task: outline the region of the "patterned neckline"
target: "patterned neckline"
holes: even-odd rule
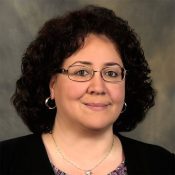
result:
[[[125,164],[125,162],[122,162],[116,169],[106,175],[127,175],[127,168]],[[62,171],[53,164],[51,162],[52,167],[54,171],[55,175],[69,175],[71,174],[66,174],[66,173]]]

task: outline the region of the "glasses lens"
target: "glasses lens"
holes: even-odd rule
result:
[[[123,80],[124,78],[124,69],[121,67],[117,65],[109,67],[107,67],[102,70],[102,76],[105,81],[114,82],[118,82]]]
[[[91,79],[93,75],[93,70],[91,68],[84,66],[74,65],[76,66],[73,66],[69,67],[68,71],[68,75],[71,80],[81,82],[87,81]]]

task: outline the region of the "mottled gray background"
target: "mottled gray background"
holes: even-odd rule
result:
[[[20,73],[20,63],[21,57],[25,49],[35,36],[38,30],[46,20],[56,15],[64,13],[66,11],[80,7],[86,4],[95,4],[107,7],[115,10],[118,15],[129,21],[129,23],[136,31],[140,35],[145,54],[151,67],[154,81],[154,85],[158,93],[156,101],[156,106],[149,112],[147,117],[144,122],[139,125],[135,130],[130,133],[126,133],[127,136],[141,140],[146,142],[160,145],[174,152],[175,152],[175,99],[175,80],[174,76],[175,64],[175,0],[0,0],[0,140],[6,139],[23,135],[28,134],[29,132],[17,115],[9,100],[15,88],[15,82]]]

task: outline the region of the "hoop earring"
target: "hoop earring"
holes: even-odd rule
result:
[[[46,107],[51,110],[55,108],[56,108],[55,102],[52,101],[55,101],[50,98],[52,97],[48,97],[47,99],[46,97],[45,103]],[[54,102],[54,106],[50,106],[53,104]]]
[[[125,101],[124,106],[121,112],[122,113],[126,111],[127,105]]]

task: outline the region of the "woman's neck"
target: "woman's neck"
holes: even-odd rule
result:
[[[76,167],[80,167],[83,170],[92,169],[98,174],[103,174],[111,171],[112,170],[123,161],[123,156],[122,147],[120,141],[117,137],[113,135],[112,128],[107,129],[102,131],[83,129],[74,129],[76,130],[69,129],[64,126],[55,124],[52,133],[47,134],[43,134],[42,138],[44,143],[50,160],[54,165],[59,167],[67,172],[74,172],[74,174],[80,174],[81,170]],[[70,164],[71,161],[74,165]]]
[[[61,155],[59,156],[64,156],[64,158],[74,162],[78,164],[82,167],[91,167],[99,161],[103,159],[108,153],[112,152],[114,148],[113,147],[119,146],[118,141],[114,136],[112,131],[112,127],[106,128],[108,129],[98,130],[92,130],[85,128],[76,128],[72,129],[72,128],[68,128],[64,125],[59,124],[61,123],[56,123],[54,126],[51,137],[51,139],[55,145]]]

